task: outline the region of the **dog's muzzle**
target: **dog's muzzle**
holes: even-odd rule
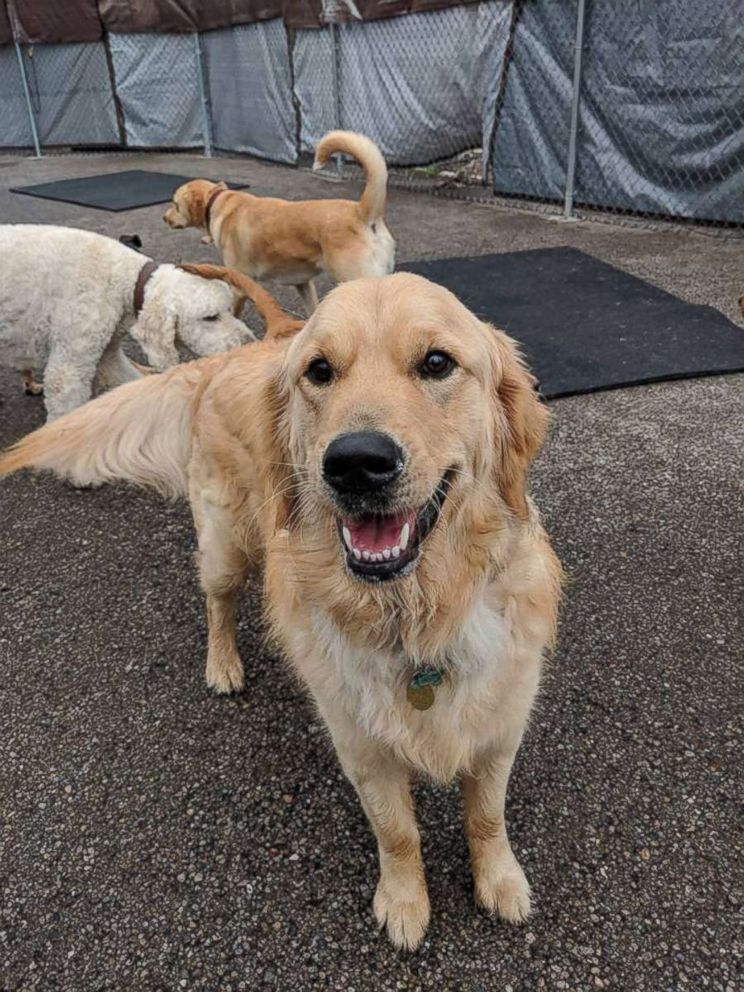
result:
[[[396,484],[403,474],[405,463],[404,452],[392,438],[379,432],[360,432],[342,435],[330,442],[323,459],[323,476],[340,511],[337,526],[348,570],[356,577],[375,582],[401,577],[413,571],[419,559],[421,544],[435,526],[451,482],[451,472],[446,474],[424,506],[417,510],[399,509],[400,503],[396,499]]]

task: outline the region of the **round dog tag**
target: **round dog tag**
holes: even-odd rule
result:
[[[414,686],[409,684],[407,691],[407,697],[410,704],[416,709],[422,711],[428,710],[433,705],[435,697],[434,688],[430,685]]]
[[[418,710],[427,710],[433,705],[435,697],[435,688],[442,683],[442,673],[436,669],[424,669],[415,673],[407,688],[407,698],[410,704]]]

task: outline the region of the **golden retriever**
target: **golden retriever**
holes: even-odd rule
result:
[[[329,294],[303,329],[274,335],[225,355],[202,359],[116,389],[18,443],[0,458],[0,474],[32,466],[90,485],[119,478],[189,498],[198,532],[200,576],[208,613],[207,683],[220,693],[242,689],[244,678],[235,638],[235,599],[248,568],[262,563],[270,627],[314,699],[379,843],[380,878],[374,901],[375,916],[397,946],[414,949],[423,937],[431,913],[409,780],[418,771],[444,783],[460,775],[477,902],[508,921],[522,921],[530,909],[529,885],[507,839],[503,807],[509,774],[537,690],[544,649],[553,639],[562,572],[526,491],[528,468],[543,439],[547,417],[511,339],[475,317],[448,291],[410,273],[346,283]]]
[[[268,278],[296,286],[309,313],[317,306],[317,295],[312,279],[325,270],[337,284],[365,276],[378,276],[393,272],[395,244],[384,221],[387,174],[385,162],[377,146],[366,136],[351,132],[333,131],[324,136],[316,151],[314,169],[322,168],[334,153],[346,153],[361,163],[367,174],[366,185],[359,202],[339,199],[315,200],[291,202],[228,189],[225,184],[202,179],[190,181],[177,189],[163,219],[172,228],[198,227],[204,230],[217,246],[226,265],[236,268],[256,279]]]

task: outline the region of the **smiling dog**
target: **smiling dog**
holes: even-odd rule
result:
[[[121,478],[190,498],[199,537],[200,576],[208,610],[207,682],[221,692],[243,688],[243,670],[235,642],[235,599],[248,568],[262,562],[270,624],[329,727],[341,764],[356,789],[379,844],[380,872],[373,910],[396,946],[417,947],[431,915],[409,780],[414,771],[444,782],[460,775],[477,902],[508,921],[522,921],[530,910],[529,886],[506,836],[504,806],[508,777],[536,694],[544,649],[553,639],[562,572],[526,491],[527,470],[543,439],[547,417],[511,340],[475,317],[447,291],[415,275],[400,274],[344,284],[328,296],[305,327],[121,387],[23,440],[0,459],[0,474],[26,467],[49,469],[83,484]]]

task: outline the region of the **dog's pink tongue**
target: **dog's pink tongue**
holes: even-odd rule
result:
[[[395,515],[380,517],[372,517],[359,521],[349,521],[344,524],[350,531],[353,547],[361,551],[380,552],[400,545],[401,530],[405,523],[409,523],[409,531],[412,535],[416,517],[415,513],[400,513]]]

